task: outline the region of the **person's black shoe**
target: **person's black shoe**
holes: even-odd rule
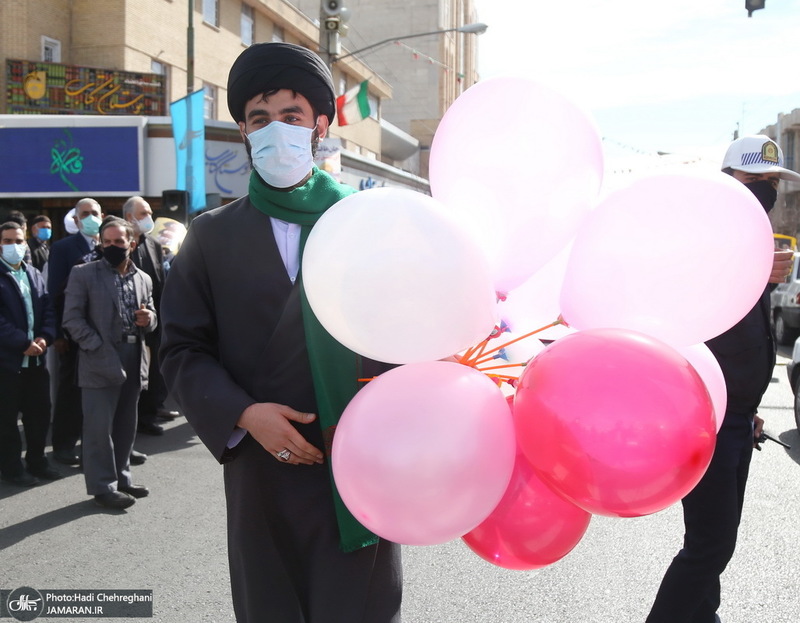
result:
[[[180,414],[178,411],[172,410],[165,408],[160,408],[156,410],[156,417],[163,420],[170,421],[174,420],[180,416]]]
[[[73,450],[54,450],[52,454],[53,459],[58,462],[66,465],[75,466],[79,465],[81,460],[79,455]]]
[[[45,465],[34,469],[28,468],[28,472],[39,479],[52,481],[60,479],[64,477],[62,473],[49,465]]]
[[[140,422],[137,427],[138,432],[150,435],[157,436],[163,435],[164,429],[162,426],[149,422]]]
[[[139,452],[133,449],[130,456],[130,465],[141,465],[145,463],[148,458],[146,454]]]
[[[140,485],[131,485],[126,487],[118,486],[118,490],[131,496],[135,498],[143,498],[148,496],[150,491],[147,487]]]
[[[3,482],[16,486],[23,487],[31,487],[43,484],[38,478],[28,473],[24,472],[16,475],[3,475],[0,479]]]
[[[129,494],[118,491],[114,491],[94,496],[95,504],[102,507],[113,509],[125,509],[131,506],[135,503],[135,498]]]

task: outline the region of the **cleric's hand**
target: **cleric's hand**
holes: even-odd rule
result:
[[[306,424],[313,422],[317,417],[313,414],[299,412],[287,406],[274,403],[255,403],[247,408],[242,414],[237,424],[244,429],[278,460],[289,463],[310,465],[323,462],[323,453],[305,440],[301,434],[291,425],[290,421]]]

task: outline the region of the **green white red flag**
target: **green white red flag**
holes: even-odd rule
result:
[[[341,126],[349,125],[360,121],[370,116],[370,108],[368,96],[368,81],[364,81],[337,98],[336,103],[337,107],[338,123]]]

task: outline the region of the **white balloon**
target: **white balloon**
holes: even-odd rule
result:
[[[303,280],[309,302],[314,312],[327,331],[348,348],[369,358],[392,363],[411,363],[440,359],[461,351],[487,337],[495,325],[496,296],[491,281],[487,260],[473,239],[441,204],[431,197],[406,189],[381,188],[364,191],[345,198],[329,209],[314,226],[305,247],[302,265]]]

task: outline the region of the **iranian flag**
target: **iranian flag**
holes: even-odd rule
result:
[[[370,116],[370,107],[368,99],[368,81],[364,81],[337,98],[336,102],[337,108],[337,113],[339,118],[338,122],[340,126],[344,126],[358,122]]]

